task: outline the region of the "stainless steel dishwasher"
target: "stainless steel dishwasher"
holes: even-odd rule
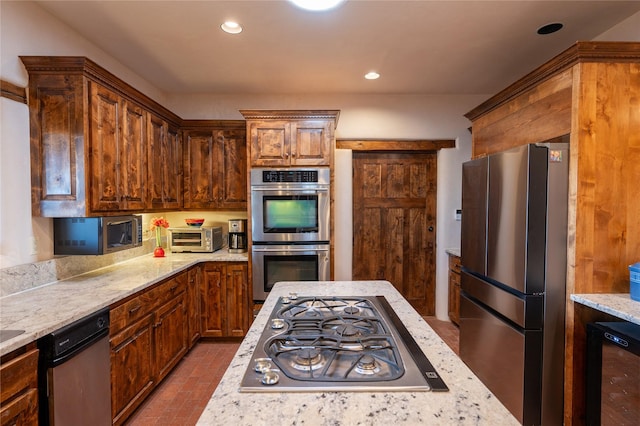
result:
[[[105,308],[97,312],[70,324],[39,339],[38,346],[41,352],[39,363],[40,424],[60,426],[73,425],[111,425],[110,355],[109,342],[109,309]]]

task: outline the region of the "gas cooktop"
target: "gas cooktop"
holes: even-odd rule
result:
[[[259,340],[241,384],[240,392],[345,391],[448,391],[447,387],[389,304],[383,296],[361,297],[299,297],[293,294],[279,298]]]

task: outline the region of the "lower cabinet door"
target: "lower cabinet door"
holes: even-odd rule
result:
[[[188,343],[187,330],[188,332],[185,299],[185,294],[184,292],[179,295],[158,309],[156,316],[156,321],[154,325],[155,331],[155,340],[156,370],[157,374],[156,381],[159,382],[165,377],[186,353],[188,349]]]
[[[38,391],[34,388],[27,391],[19,397],[4,405],[0,409],[0,426],[19,425],[38,425]]]
[[[225,333],[224,311],[225,297],[224,291],[226,268],[223,263],[209,262],[204,265],[202,269],[201,298],[201,329],[203,337],[223,337]]]
[[[110,339],[111,349],[111,382],[112,414],[114,426],[122,424],[144,400],[152,390],[154,385],[154,359],[152,350],[153,338],[154,315],[150,314],[141,320],[124,329]]]
[[[226,305],[227,337],[241,337],[245,336],[248,329],[249,323],[248,319],[249,309],[247,266],[242,264],[227,264],[226,289]]]
[[[194,267],[188,271],[187,294],[187,307],[189,348],[193,347],[201,335],[200,304],[200,289],[199,285],[200,281],[199,277],[200,271],[200,267]]]

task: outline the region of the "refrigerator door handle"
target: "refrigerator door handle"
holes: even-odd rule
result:
[[[523,329],[538,329],[542,327],[543,321],[544,296],[538,295],[521,295],[520,297],[480,278],[470,274],[466,270],[461,270],[461,290],[469,297],[477,301],[511,321]]]

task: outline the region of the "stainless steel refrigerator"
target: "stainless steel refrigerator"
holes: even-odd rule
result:
[[[561,425],[563,421],[563,382],[567,225],[569,146],[566,138],[559,138],[557,143],[531,144],[463,163],[461,260],[460,357],[523,425]]]

